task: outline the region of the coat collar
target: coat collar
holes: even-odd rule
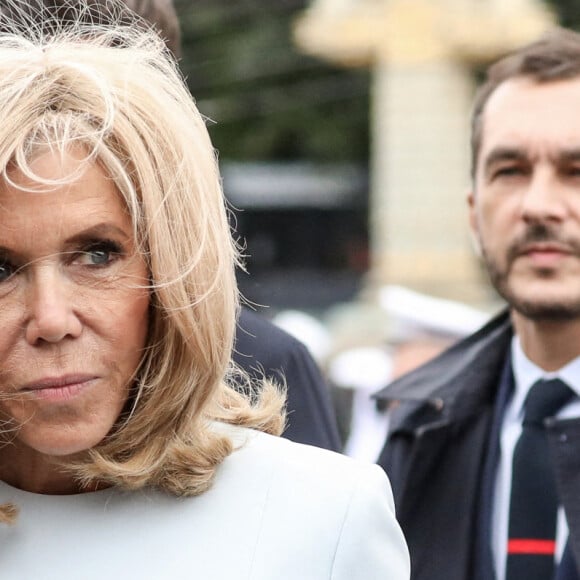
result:
[[[505,310],[476,332],[458,343],[431,361],[390,384],[374,395],[377,400],[386,402],[395,401],[426,404],[438,411],[445,410],[444,416],[448,417],[455,412],[469,411],[486,402],[492,401],[493,393],[508,350],[512,334],[509,311]],[[410,405],[416,409],[418,405]]]

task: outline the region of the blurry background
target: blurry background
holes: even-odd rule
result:
[[[531,40],[556,23],[580,28],[580,1],[569,0],[176,0],[182,28],[183,50],[181,64],[220,156],[225,192],[234,209],[233,222],[246,251],[248,273],[239,272],[240,287],[247,300],[269,307],[260,311],[307,343],[335,386],[371,392],[395,377],[402,336],[424,339],[436,333],[437,346],[420,349],[416,364],[440,350],[440,334],[458,338],[502,305],[490,289],[470,243],[465,197],[469,187],[469,117],[474,91],[487,64],[513,48]],[[401,321],[416,310],[426,326],[401,333]],[[467,315],[465,310],[445,310],[452,301],[476,308]],[[457,323],[465,322],[460,333],[445,322]],[[447,302],[423,302],[424,295]],[[429,317],[425,304],[438,313]]]
[[[290,307],[320,311],[337,302],[353,299],[360,288],[362,277],[368,268],[369,120],[370,71],[366,68],[345,68],[305,54],[296,45],[293,35],[294,22],[307,6],[306,0],[182,0],[177,2],[182,27],[183,45],[182,65],[201,112],[214,121],[209,124],[210,133],[219,152],[227,196],[237,210],[237,230],[247,243],[249,276],[240,275],[240,284],[245,295],[253,301],[279,309]]]

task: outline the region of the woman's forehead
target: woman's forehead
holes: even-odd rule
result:
[[[19,249],[23,253],[34,255],[56,251],[68,240],[77,237],[83,232],[90,232],[97,237],[120,236],[132,245],[134,240],[132,220],[114,183],[97,163],[91,163],[73,154],[48,151],[31,161],[31,169],[44,181],[40,185],[16,169],[10,177],[10,181],[0,180],[0,241],[3,245]],[[69,178],[80,167],[78,178]]]
[[[61,151],[46,149],[31,158],[24,166],[13,164],[9,167],[0,183],[0,194],[3,198],[4,208],[11,198],[16,202],[21,198],[23,201],[29,198],[41,203],[54,204],[58,199],[62,203],[76,204],[93,200],[93,203],[102,198],[115,205],[124,205],[114,181],[108,175],[101,164],[87,156],[84,150],[79,147]],[[23,196],[27,192],[33,196]]]

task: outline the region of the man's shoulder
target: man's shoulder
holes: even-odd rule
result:
[[[331,449],[339,449],[341,445],[333,409],[326,383],[316,362],[304,344],[260,315],[243,307],[238,322],[236,340],[233,356],[234,362],[252,377],[261,379],[263,375],[277,382],[285,383],[287,387],[289,423],[284,436],[290,439],[309,443]]]
[[[279,370],[280,365],[293,353],[302,353],[306,351],[306,347],[294,337],[257,313],[244,308],[240,312],[236,333],[236,341],[234,357],[237,363],[244,367],[259,363],[265,370],[272,369]]]

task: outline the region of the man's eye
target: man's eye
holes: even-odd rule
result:
[[[567,168],[566,173],[569,177],[579,177],[580,175],[580,166],[569,166],[571,167]]]
[[[523,174],[522,168],[518,166],[508,166],[499,168],[493,172],[493,178],[497,178],[514,176]]]

